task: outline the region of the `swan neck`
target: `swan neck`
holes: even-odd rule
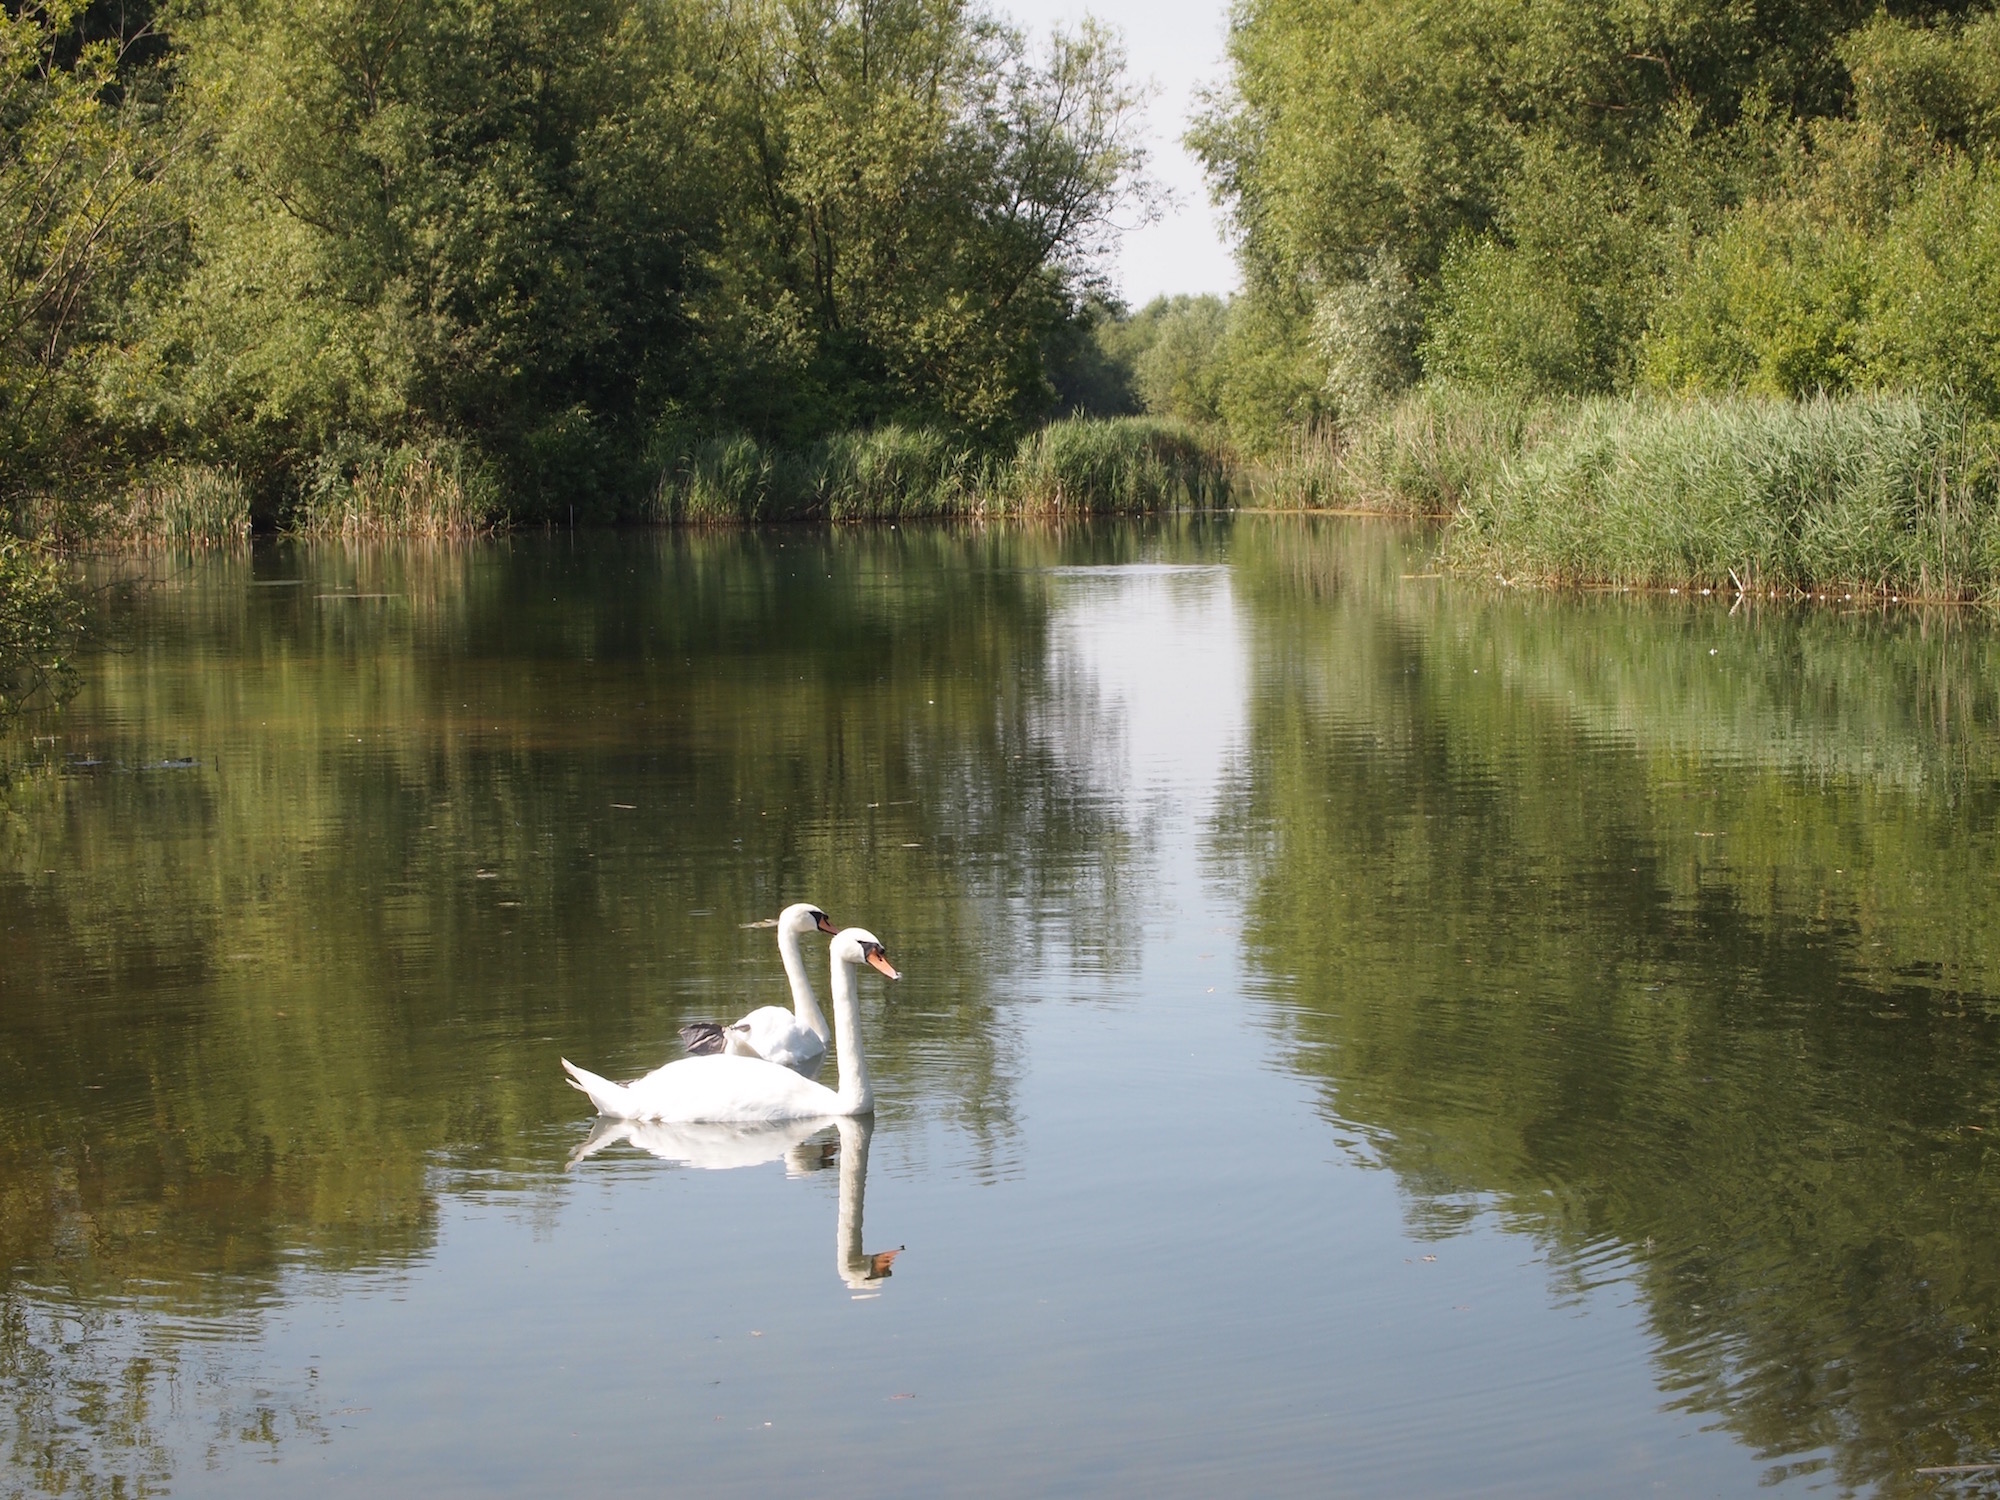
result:
[[[852,967],[835,957],[831,963],[830,981],[838,1076],[837,1100],[840,1114],[849,1116],[872,1113],[873,1099],[865,1058]]]
[[[780,927],[778,938],[781,960],[789,983],[796,1018],[801,1025],[812,1031],[824,1041],[829,1036],[829,1029],[808,974],[800,947],[800,933],[788,927]]]

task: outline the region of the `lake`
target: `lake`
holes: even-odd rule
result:
[[[1983,616],[1625,594],[1551,596],[1432,576],[1426,534],[1366,521],[1245,516],[1089,526],[529,536],[448,548],[263,544],[241,555],[124,561],[77,700],[0,732],[0,1457],[7,1495],[977,1495],[2000,1495],[2000,1471],[1918,1472],[2000,1461],[2000,635]],[[676,1026],[785,999],[768,917],[799,899],[879,934],[904,978],[859,980],[876,1118],[708,1148],[671,1135],[599,1130],[557,1059],[630,1078],[677,1054]],[[804,940],[824,996],[826,939]]]

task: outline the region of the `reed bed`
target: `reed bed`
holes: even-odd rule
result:
[[[661,464],[648,515],[667,523],[731,524],[812,519],[848,520],[960,515],[978,511],[980,498],[989,487],[989,471],[972,448],[937,430],[890,425],[866,431],[839,434],[798,451],[765,444],[747,435],[716,436],[688,444]]]
[[[500,528],[506,520],[498,483],[463,444],[449,439],[434,439],[390,448],[339,442],[317,459],[287,519],[287,530],[315,538],[446,537],[475,535]]]
[[[1011,460],[983,452],[936,429],[893,425],[830,437],[800,451],[776,447],[744,435],[718,436],[684,444],[661,464],[648,516],[667,523],[724,524],[814,519],[840,521],[1023,514],[1131,514],[1226,505],[1229,494],[1229,461],[1218,440],[1184,424],[1147,418],[1069,418],[1024,437]]]
[[[1443,558],[1456,569],[1542,583],[1707,587],[1732,591],[1798,593],[1835,588],[1917,598],[1994,597],[2000,582],[2000,448],[1995,430],[1942,403],[1908,395],[1867,395],[1799,401],[1604,399],[1568,403],[1545,414],[1534,432],[1460,506],[1446,535]]]
[[[1228,505],[1231,493],[1229,456],[1213,436],[1188,424],[1154,418],[1095,419],[1078,417],[1052,423],[1023,439],[1006,480],[1017,510],[1067,514],[1134,514],[1176,509],[1211,509]]]
[[[122,491],[57,490],[17,497],[11,522],[13,532],[61,549],[86,549],[99,546],[143,547],[161,545],[195,549],[242,544],[251,532],[250,492],[236,469],[196,465],[164,465],[141,476]]]
[[[1451,515],[1491,483],[1509,458],[1536,440],[1554,417],[1554,408],[1516,396],[1439,387],[1420,387],[1343,430],[1327,429],[1301,433],[1285,448],[1245,468],[1241,487],[1252,505],[1281,509],[1342,509],[1429,516]]]
[[[120,541],[149,541],[187,547],[202,547],[243,543],[251,532],[250,494],[237,469],[191,465],[178,466],[132,488],[121,513],[113,518],[109,533]]]

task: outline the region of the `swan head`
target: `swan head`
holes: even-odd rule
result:
[[[831,955],[836,961],[851,965],[868,964],[890,979],[900,979],[900,974],[888,960],[882,944],[873,934],[864,929],[855,927],[839,931],[831,946]]]
[[[803,934],[817,930],[831,935],[839,931],[825,912],[811,903],[797,903],[786,908],[779,916],[779,926],[783,930],[798,934]]]

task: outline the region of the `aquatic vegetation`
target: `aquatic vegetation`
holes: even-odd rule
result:
[[[1063,513],[1137,513],[1178,508],[1207,508],[1226,504],[1230,496],[1229,461],[1218,432],[1171,420],[1139,417],[1103,419],[1076,417],[1052,423],[1023,440],[1006,484],[1022,509]]]
[[[1149,417],[1077,418],[1052,423],[1022,440],[1011,461],[967,444],[941,429],[891,426],[830,437],[802,449],[786,449],[739,434],[694,441],[663,462],[651,509],[652,518],[667,522],[723,523],[820,519],[836,521],[1045,513],[1066,514],[1137,513],[1226,505],[1230,494],[1229,461],[1218,434],[1185,424]]]
[[[1949,405],[1908,396],[1856,396],[1791,402],[1732,398],[1690,403],[1634,398],[1577,402],[1552,413],[1490,479],[1462,501],[1445,539],[1444,557],[1458,568],[1551,582],[1705,586],[1749,593],[1851,587],[1877,593],[1930,598],[1983,597],[2000,585],[2000,493],[1996,493],[1995,433]]]
[[[252,529],[248,490],[236,469],[202,465],[177,465],[132,488],[121,511],[112,517],[106,532],[117,539],[159,541],[184,546],[202,546],[244,541]]]
[[[443,439],[385,447],[348,438],[324,451],[314,463],[308,483],[288,518],[288,528],[305,535],[337,537],[401,536],[438,537],[471,535],[495,529],[505,518],[499,483],[464,443]]]

